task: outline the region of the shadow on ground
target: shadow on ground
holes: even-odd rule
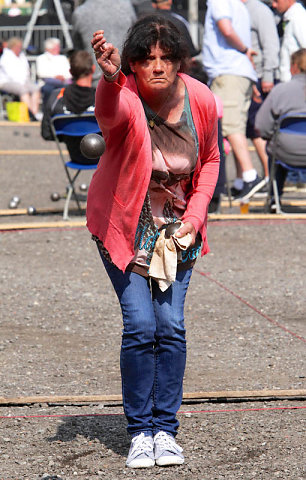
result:
[[[61,424],[59,426],[55,436],[48,438],[49,443],[58,441],[63,442],[71,442],[79,435],[90,441],[97,440],[107,448],[120,455],[126,456],[128,452],[130,440],[126,431],[126,421],[123,415],[117,415],[109,414],[104,416],[94,415],[96,416],[73,417],[64,417]],[[90,449],[79,454],[73,455],[67,461],[73,461],[77,458],[92,454]]]

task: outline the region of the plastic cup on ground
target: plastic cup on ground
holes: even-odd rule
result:
[[[244,215],[244,214],[248,214],[249,212],[249,200],[245,200],[240,202],[240,213]]]

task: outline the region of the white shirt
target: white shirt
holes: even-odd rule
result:
[[[37,57],[36,63],[37,69],[37,74],[38,78],[42,79],[49,78],[54,78],[59,75],[64,77],[66,79],[71,79],[70,69],[70,65],[68,59],[65,55],[54,55],[49,52],[45,52]]]
[[[235,31],[245,45],[250,48],[251,46],[251,28],[249,15],[247,9],[241,0],[208,0],[204,31],[203,46],[203,63],[210,80],[222,75],[236,75],[246,77],[257,82],[257,75],[251,63],[246,55],[229,45],[217,25],[218,21],[226,18],[230,20]]]
[[[0,85],[10,82],[18,83],[23,85],[30,80],[30,69],[28,61],[24,53],[22,51],[18,57],[12,50],[8,48],[4,48],[2,56],[0,58]]]
[[[284,33],[281,45],[280,56],[280,80],[284,82],[291,80],[290,65],[290,60],[291,54],[300,49],[306,47],[306,9],[299,3],[294,3],[285,13],[282,20],[285,22]]]

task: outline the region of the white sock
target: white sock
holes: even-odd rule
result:
[[[241,178],[237,178],[234,180],[233,187],[238,190],[242,190],[243,186],[243,179]]]
[[[242,173],[244,182],[248,183],[254,181],[256,179],[257,175],[257,171],[254,169],[250,169],[252,170],[245,171]]]

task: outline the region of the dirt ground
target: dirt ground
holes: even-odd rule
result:
[[[0,169],[3,187],[0,191],[0,256],[1,300],[0,323],[0,415],[1,423],[0,448],[0,480],[54,480],[140,479],[151,478],[210,480],[264,480],[279,479],[301,480],[305,478],[305,419],[306,395],[293,395],[305,388],[306,299],[305,294],[306,220],[209,220],[208,235],[211,252],[196,263],[186,302],[186,318],[188,358],[184,384],[184,393],[203,392],[273,390],[269,398],[248,400],[244,397],[230,402],[225,399],[184,401],[179,416],[181,424],[177,440],[183,446],[186,460],[184,466],[134,471],[124,467],[129,444],[121,402],[45,402],[12,406],[3,399],[44,396],[111,395],[121,393],[119,363],[121,320],[119,307],[94,245],[86,228],[62,224],[63,200],[51,203],[50,194],[55,191],[64,192],[67,184],[54,144],[41,140],[38,125],[2,125],[0,129]],[[33,206],[46,212],[35,216],[6,214],[8,203],[13,195],[20,195],[19,209]],[[38,226],[52,221],[52,228],[18,229],[18,225]],[[277,397],[277,390],[293,390],[290,397]],[[91,175],[87,172],[79,182],[88,183]],[[72,220],[85,220],[82,216],[72,213]],[[3,229],[8,225],[15,225],[15,230]],[[229,175],[232,167],[228,159]]]

